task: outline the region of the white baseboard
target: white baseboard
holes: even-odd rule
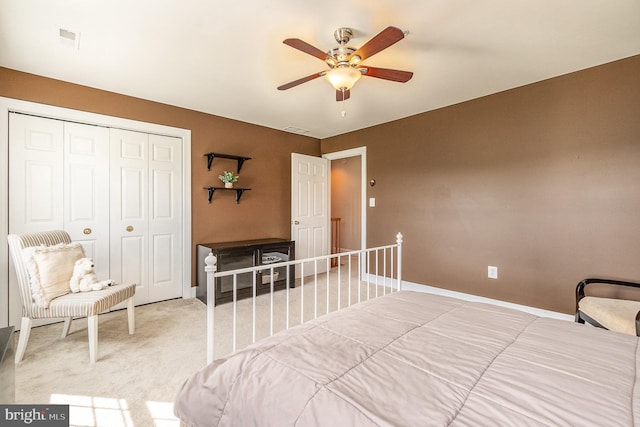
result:
[[[432,286],[414,283],[402,280],[402,289],[407,290],[434,294],[444,296],[456,298],[468,301],[479,302],[491,304],[518,310],[542,317],[552,318],[569,321],[574,321],[574,316],[567,314],[513,303],[455,291],[445,289]],[[376,279],[376,275],[369,275],[370,282],[375,283]],[[377,279],[382,286],[384,277],[378,276]]]

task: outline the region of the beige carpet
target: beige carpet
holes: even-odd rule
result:
[[[33,328],[23,362],[16,366],[16,402],[38,404],[57,403],[70,405],[71,426],[103,426],[116,427],[177,426],[178,422],[173,415],[172,404],[176,392],[184,380],[206,364],[206,306],[197,299],[178,299],[136,307],[136,333],[129,336],[125,310],[100,315],[98,361],[94,365],[89,364],[86,319],[74,320],[69,337],[61,338],[62,323]],[[305,320],[326,312],[327,300],[326,275],[319,275],[317,289],[306,282],[303,293],[300,284],[289,292],[290,327],[300,323],[300,308],[304,300]],[[224,304],[216,307],[216,357],[221,357],[232,350],[232,304]],[[237,338],[239,348],[251,342],[253,333],[251,328],[252,308],[251,300],[242,300],[237,304],[238,320]],[[347,306],[349,277],[345,268],[339,280],[334,268],[329,279],[329,306],[331,311],[337,309],[339,293],[341,306]],[[257,323],[256,340],[270,333],[269,315],[272,301],[267,294],[257,298],[256,311]],[[287,291],[277,291],[273,297],[274,332],[285,328]],[[360,284],[354,278],[350,288],[352,303],[358,302],[358,286],[363,300],[368,291],[374,295],[376,286]]]
[[[134,335],[128,335],[126,310],[101,315],[99,321],[99,343],[97,364],[89,365],[86,319],[73,321],[71,333],[64,339],[60,337],[62,323],[33,328],[23,362],[16,366],[16,402],[38,404],[57,403],[70,405],[70,425],[75,426],[164,426],[179,425],[172,412],[173,396],[181,383],[192,373],[206,363],[205,328],[206,306],[194,298],[189,300],[178,299],[136,307],[136,331]]]

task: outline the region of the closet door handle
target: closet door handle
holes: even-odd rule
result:
[[[83,233],[83,234],[88,235],[92,233],[92,232],[91,228],[84,228]]]
[[[133,226],[130,225],[126,227],[126,231],[128,232],[132,232],[134,230]]]

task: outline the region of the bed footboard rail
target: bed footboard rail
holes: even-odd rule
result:
[[[221,355],[216,353],[217,335],[230,335],[231,345],[228,351],[235,352],[238,348],[238,334],[239,326],[245,333],[250,322],[250,338],[245,339],[242,346],[253,343],[260,337],[273,335],[277,331],[304,323],[322,314],[348,307],[356,303],[394,292],[402,290],[402,233],[397,233],[395,244],[339,253],[218,272],[216,257],[211,252],[205,259],[205,269],[207,280],[207,364]],[[232,301],[215,307],[216,286],[220,286],[221,278],[231,278],[233,296]],[[275,290],[275,283],[282,270],[296,272],[292,282],[292,274],[284,274],[285,289]],[[215,322],[217,310],[223,311],[219,316],[219,323],[226,322],[223,334],[219,333],[223,327]],[[258,295],[258,286],[269,286],[268,292]],[[245,294],[242,299],[237,295],[243,280]],[[251,288],[251,293],[247,297],[247,288]]]

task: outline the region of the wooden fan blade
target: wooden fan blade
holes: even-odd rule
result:
[[[372,67],[362,67],[362,74],[366,76],[374,77],[382,79],[405,83],[411,79],[414,73],[400,70],[382,68]]]
[[[286,90],[301,84],[319,77],[325,74],[325,72],[323,71],[296,80],[280,86],[276,89],[281,90]]]
[[[342,91],[340,90],[336,90],[336,101],[341,102],[339,101],[344,101],[350,98],[350,90],[346,90]]]
[[[317,58],[323,61],[330,56],[326,53],[317,48],[299,39],[295,38],[289,38],[291,39],[286,39],[282,42],[285,44],[301,51]]]
[[[358,55],[363,60],[374,55],[399,41],[405,37],[403,31],[395,27],[390,26],[381,32],[366,43],[350,56]]]

